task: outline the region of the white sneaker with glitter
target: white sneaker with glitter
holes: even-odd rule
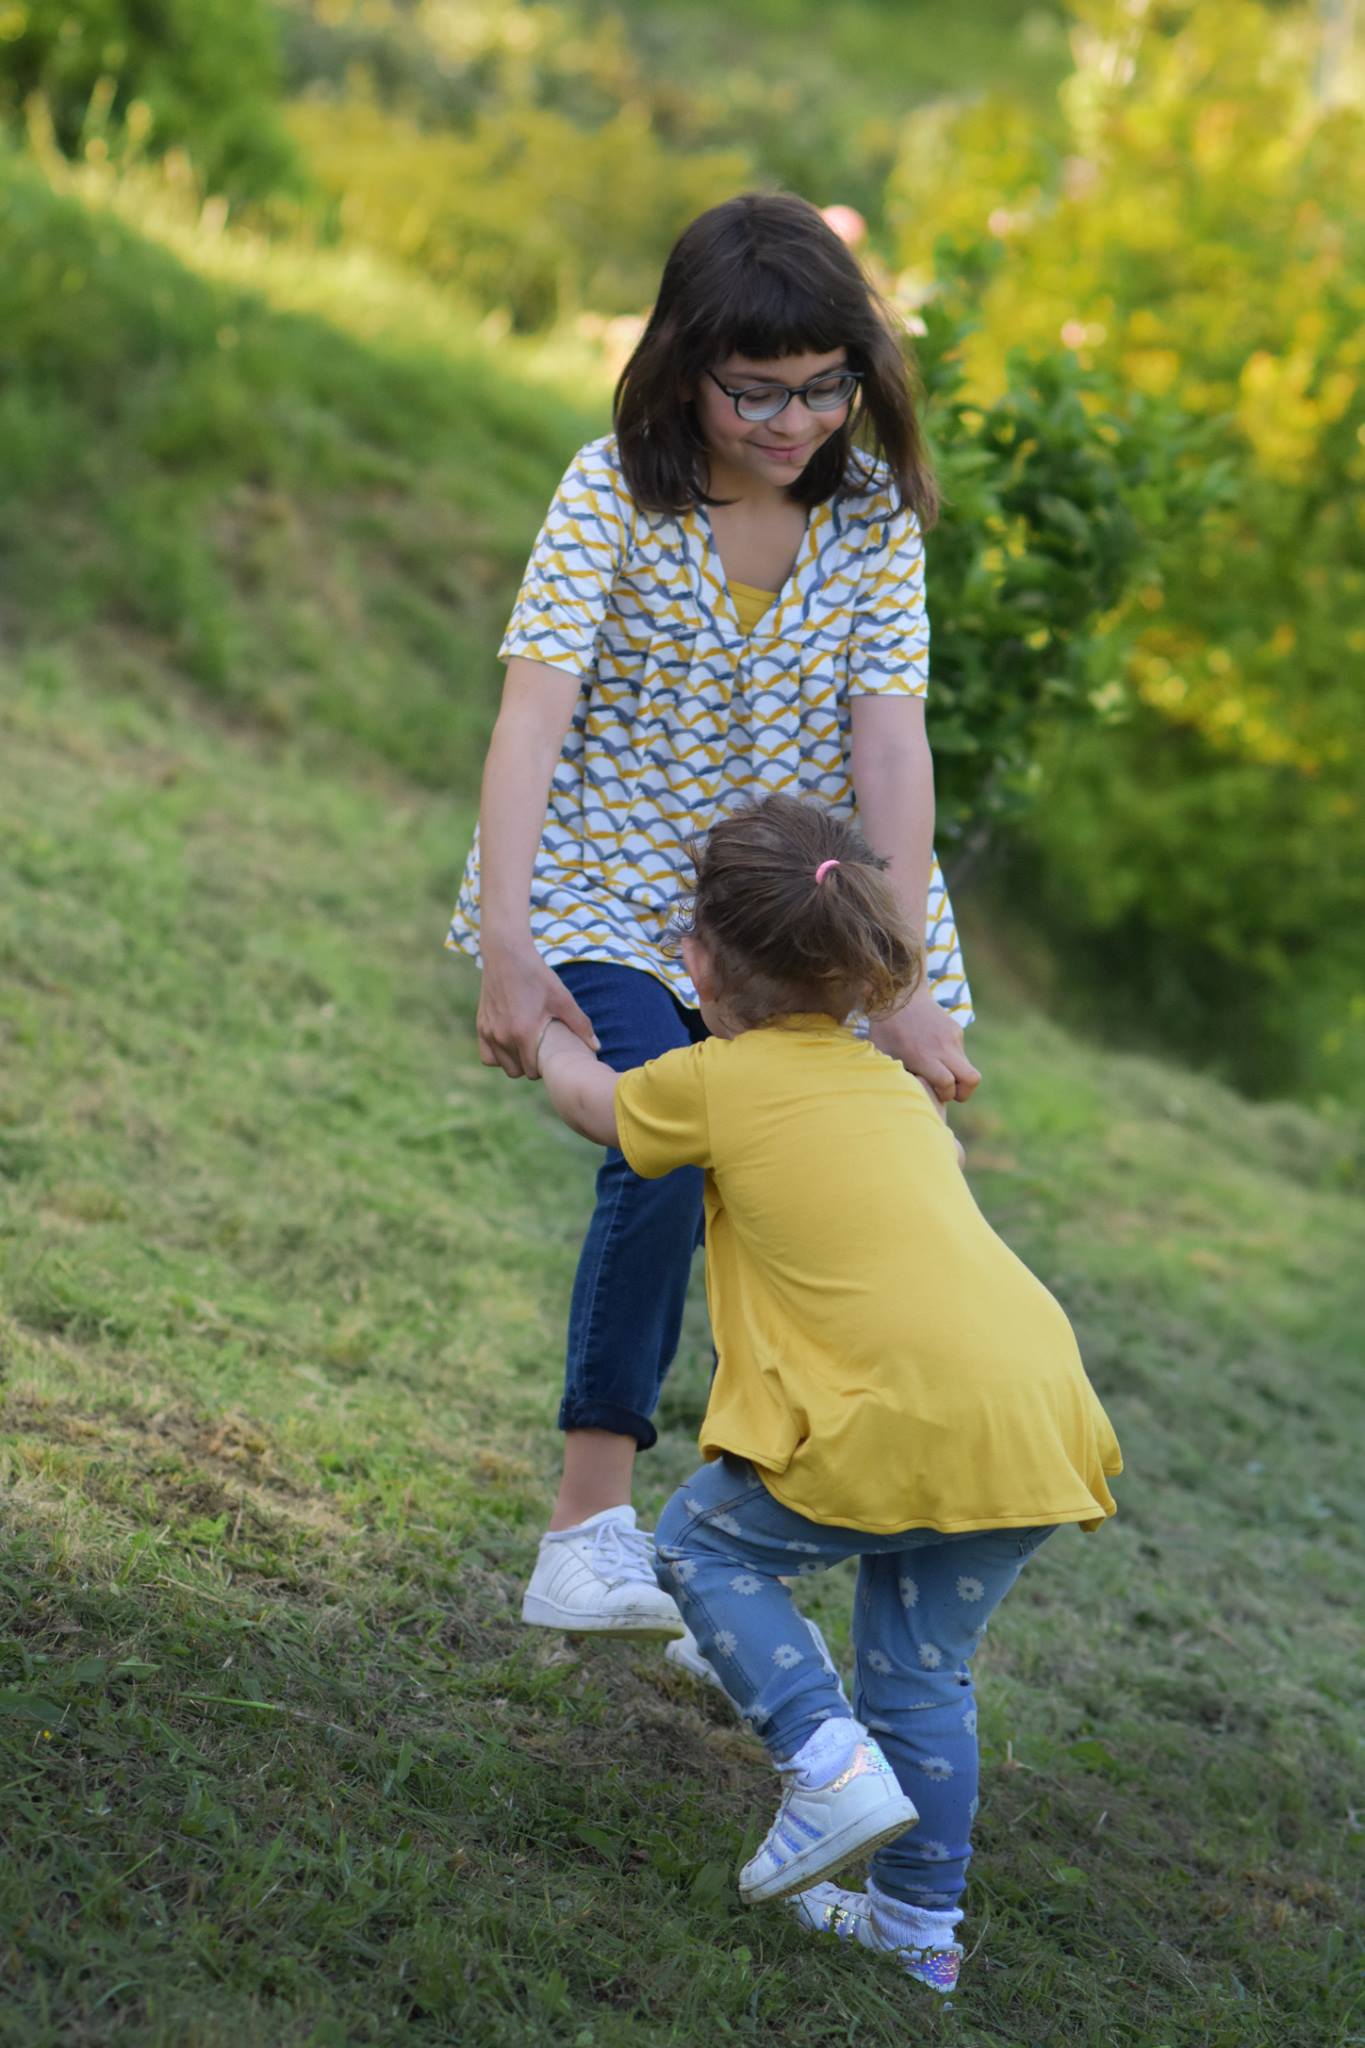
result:
[[[869,1893],[852,1891],[825,1881],[790,1898],[789,1906],[802,1927],[878,1952],[892,1955],[904,1973],[945,1996],[957,1987],[964,1950],[952,1941],[924,1946],[898,1942],[888,1928],[879,1928],[873,1916],[874,1901]]]
[[[572,1632],[609,1634],[630,1638],[674,1638],[683,1632],[683,1622],[673,1599],[658,1586],[654,1570],[652,1538],[637,1528],[634,1507],[625,1506],[604,1510],[573,1528],[543,1535],[535,1567],[523,1598],[522,1619],[529,1624]]]
[[[746,1904],[779,1898],[805,1889],[860,1854],[903,1832],[918,1820],[917,1810],[903,1792],[882,1750],[857,1722],[834,1720],[823,1723],[798,1753],[780,1768],[789,1781],[772,1826],[758,1850],[738,1875],[740,1896]],[[834,1744],[840,1744],[845,1759],[824,1784],[809,1782],[827,1774]]]

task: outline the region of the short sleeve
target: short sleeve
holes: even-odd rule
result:
[[[630,500],[603,443],[593,443],[578,453],[559,485],[531,555],[499,653],[503,661],[519,655],[582,676],[592,669],[596,639],[608,607],[612,586],[628,545]]]
[[[888,510],[878,523],[876,537],[865,561],[849,638],[849,696],[880,695],[925,696],[928,688],[929,627],[925,603],[924,550],[918,519],[907,506]]]
[[[682,1165],[706,1167],[712,1164],[704,1068],[706,1047],[704,1043],[675,1049],[623,1075],[616,1088],[615,1107],[619,1146],[629,1166],[644,1179],[657,1178]]]

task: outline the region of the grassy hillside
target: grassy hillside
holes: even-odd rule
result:
[[[7,1854],[0,1860],[0,2040],[17,2048],[350,2048],[351,2043],[686,2048],[733,2039],[805,2048],[952,2039],[976,2048],[1332,2048],[1365,2038],[1352,1916],[1360,1549],[1352,1447],[1361,1429],[1358,1163],[1326,1124],[1068,1040],[989,981],[975,1046],[988,1081],[962,1125],[980,1201],[1067,1304],[1130,1461],[1115,1527],[1057,1542],[1005,1609],[982,1657],[986,1793],[971,1906],[978,1953],[949,2012],[878,1965],[799,1937],[778,1909],[740,1913],[731,1877],[772,1796],[757,1748],[659,1655],[530,1638],[514,1618],[549,1487],[561,1322],[594,1162],[531,1090],[482,1071],[471,1049],[472,981],[440,955],[500,608],[550,475],[583,422],[521,363],[346,268],[292,271],[247,245],[49,195],[30,180],[5,201],[4,442],[16,448],[0,528],[0,1345],[3,1349],[0,1742]],[[640,1490],[649,1512],[690,1466],[707,1371],[698,1305]],[[849,1583],[835,1576],[810,1605],[842,1649]]]
[[[277,733],[326,730],[346,736],[436,788],[473,777],[498,676],[493,652],[527,548],[528,507],[546,498],[572,447],[602,426],[603,383],[591,382],[581,410],[557,395],[536,353],[507,343],[492,351],[450,300],[359,255],[324,261],[299,249],[224,231],[214,207],[197,216],[172,185],[57,169],[58,189],[0,149],[0,437],[5,453],[0,513],[0,597],[11,645],[98,647],[98,661],[137,689],[170,675]]]

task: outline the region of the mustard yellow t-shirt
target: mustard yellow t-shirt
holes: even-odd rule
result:
[[[814,1521],[884,1534],[921,1526],[950,1531],[1072,1522],[1094,1527],[1116,1510],[1105,1480],[1122,1469],[1116,1436],[1086,1376],[1063,1309],[985,1222],[957,1165],[953,1140],[916,1079],[865,1040],[830,1019],[804,1015],[671,1052],[622,1076],[615,1097],[619,1142],[630,1166],[649,1179],[688,1163],[706,1169],[706,1279],[718,1363],[699,1442],[708,1460],[728,1451],[753,1462],[777,1500]]]

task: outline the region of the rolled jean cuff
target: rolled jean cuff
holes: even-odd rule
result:
[[[563,1431],[594,1429],[634,1438],[640,1451],[651,1448],[657,1443],[657,1431],[649,1419],[627,1408],[596,1400],[573,1399],[566,1396],[560,1407],[558,1426]]]

